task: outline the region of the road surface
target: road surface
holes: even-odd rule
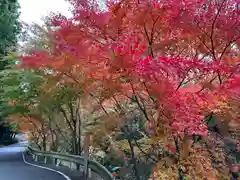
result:
[[[30,165],[25,162],[22,153],[25,149],[25,144],[28,142],[20,142],[20,143],[0,148],[0,179],[3,180],[66,180],[66,178],[56,172]]]

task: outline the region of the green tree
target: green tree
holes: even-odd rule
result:
[[[10,51],[15,51],[16,48],[18,35],[21,31],[21,25],[19,21],[20,9],[20,8],[19,4],[17,0],[0,0],[0,71],[2,71],[7,68],[10,68],[7,66],[14,64],[16,61],[14,59],[4,58]],[[4,134],[4,132],[9,130],[8,126],[9,125],[4,122],[5,117],[1,115],[0,116],[0,142]],[[2,107],[5,105],[2,100],[4,99],[0,95],[0,107]],[[4,85],[1,81],[1,87],[2,89]]]
[[[0,3],[0,60],[1,58],[0,65],[0,70],[1,70],[5,69],[8,64],[13,62],[11,61],[2,61],[3,57],[7,55],[9,51],[14,51],[16,47],[18,35],[21,31],[21,25],[19,21],[20,9],[20,8],[19,4],[17,0],[1,0]]]

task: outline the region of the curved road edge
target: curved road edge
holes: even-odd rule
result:
[[[14,153],[14,151],[18,151],[20,156],[19,157],[23,163],[29,166],[34,166],[32,167],[38,168],[52,172],[58,174],[58,175],[63,177],[66,180],[72,180],[71,178],[64,173],[62,172],[49,167],[45,167],[40,165],[34,164],[33,162],[31,163],[27,161],[24,154],[29,143],[27,137],[26,139],[26,135],[22,133],[22,134],[20,133],[16,135],[16,138],[18,141],[19,142],[5,147],[9,148],[13,148],[13,149],[17,147],[18,149],[13,150],[12,153]],[[2,149],[3,148],[4,150],[4,147],[0,148]],[[9,151],[9,150],[10,149],[6,150]]]
[[[24,152],[22,152],[22,156],[24,163],[26,163],[28,165],[36,167],[47,170],[60,174],[62,176],[67,180],[71,180],[71,178],[65,174],[59,171],[46,167],[34,164],[31,163],[26,161],[24,154]]]

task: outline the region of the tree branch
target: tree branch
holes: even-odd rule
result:
[[[212,23],[211,30],[210,38],[211,44],[211,48],[215,62],[217,59],[216,60],[215,50],[214,43],[213,39],[215,26],[218,16],[219,16],[224,4],[226,1],[227,0],[223,0],[220,6],[214,19]],[[221,85],[221,83],[220,76],[219,74],[219,80]]]
[[[74,130],[72,126],[71,122],[68,118],[66,113],[62,106],[61,105],[59,106],[60,112],[62,112],[65,119],[69,127],[72,131]]]
[[[157,160],[150,156],[149,155],[149,154],[144,151],[141,147],[140,145],[135,138],[133,138],[136,145],[139,150],[146,156],[152,160],[156,163],[159,162]]]

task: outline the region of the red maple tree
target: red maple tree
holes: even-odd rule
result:
[[[239,59],[240,27],[239,4],[238,0],[160,0],[122,0],[118,1],[108,0],[105,7],[100,7],[96,1],[68,0],[73,6],[73,17],[67,18],[61,15],[54,15],[50,25],[56,28],[50,33],[53,38],[51,52],[36,52],[29,56],[21,57],[23,66],[33,68],[49,68],[55,73],[72,79],[74,83],[79,83],[86,93],[96,96],[101,95],[101,103],[114,97],[117,105],[121,97],[134,98],[139,108],[144,114],[153,135],[158,133],[158,126],[175,135],[191,135],[195,134],[207,136],[208,130],[207,125],[203,123],[204,117],[218,106],[219,99],[239,98]],[[146,103],[150,108],[146,110]],[[81,73],[81,82],[79,79]]]
[[[230,76],[238,70],[237,57],[239,38],[239,18],[238,14],[237,1],[216,0],[211,2],[202,0],[183,1],[157,1],[123,0],[119,2],[112,1],[108,1],[107,6],[107,10],[102,10],[96,2],[72,0],[74,16],[68,19],[58,14],[52,18],[52,25],[59,28],[51,33],[55,36],[53,48],[51,53],[43,52],[37,52],[30,56],[26,56],[22,58],[25,66],[45,67],[49,67],[57,71],[66,71],[80,65],[87,78],[94,78],[97,80],[112,80],[122,78],[136,80],[146,85],[149,92],[157,98],[158,109],[163,109],[170,114],[166,123],[175,130],[182,133],[188,128],[189,134],[198,133],[206,133],[206,127],[201,124],[202,116],[200,116],[199,107],[200,100],[206,92],[201,93],[204,89],[212,87],[217,78],[221,85]],[[198,86],[202,85],[201,89],[196,88],[196,92],[180,93],[184,90],[182,86],[193,82]]]

